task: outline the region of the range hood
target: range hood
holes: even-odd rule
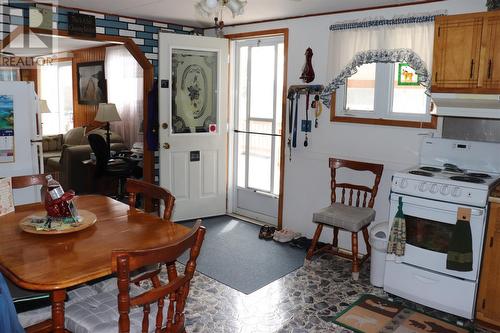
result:
[[[469,117],[478,118],[493,118],[500,119],[500,95],[490,94],[474,94],[452,93],[432,93],[431,97],[435,105],[435,109],[431,114],[439,116]]]

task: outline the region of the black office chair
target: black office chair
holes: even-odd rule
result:
[[[95,175],[97,179],[104,176],[117,177],[119,181],[118,198],[123,198],[124,194],[124,187],[126,179],[132,175],[137,165],[137,161],[132,160],[124,157],[114,157],[111,159],[107,144],[104,138],[98,134],[89,134],[88,139],[89,143],[96,157],[96,170]]]

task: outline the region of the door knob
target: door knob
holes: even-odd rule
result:
[[[167,150],[170,149],[170,144],[168,143],[164,143],[163,146],[163,148]]]
[[[162,125],[161,125],[163,129],[167,129],[168,128],[168,124],[166,123],[162,123]]]

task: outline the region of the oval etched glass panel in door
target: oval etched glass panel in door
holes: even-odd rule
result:
[[[217,52],[192,50],[172,49],[172,134],[187,133],[213,133],[217,132],[217,87],[218,81]]]

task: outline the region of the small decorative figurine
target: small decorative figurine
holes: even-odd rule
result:
[[[314,80],[315,76],[314,70],[312,66],[312,60],[313,52],[311,48],[307,48],[305,54],[306,58],[306,62],[304,65],[300,78],[303,82],[308,83],[312,82]]]
[[[75,192],[71,190],[65,192],[60,184],[57,180],[53,179],[51,175],[46,175],[47,183],[47,187],[45,192],[44,199],[45,208],[49,217],[56,218],[72,218],[76,221],[78,216],[75,205],[72,200],[75,195]]]
[[[50,197],[46,197],[45,202],[45,208],[49,217],[56,218],[72,218],[76,220],[78,215],[76,209],[72,200],[75,195],[75,193],[71,190],[64,193],[62,197],[54,200]]]

